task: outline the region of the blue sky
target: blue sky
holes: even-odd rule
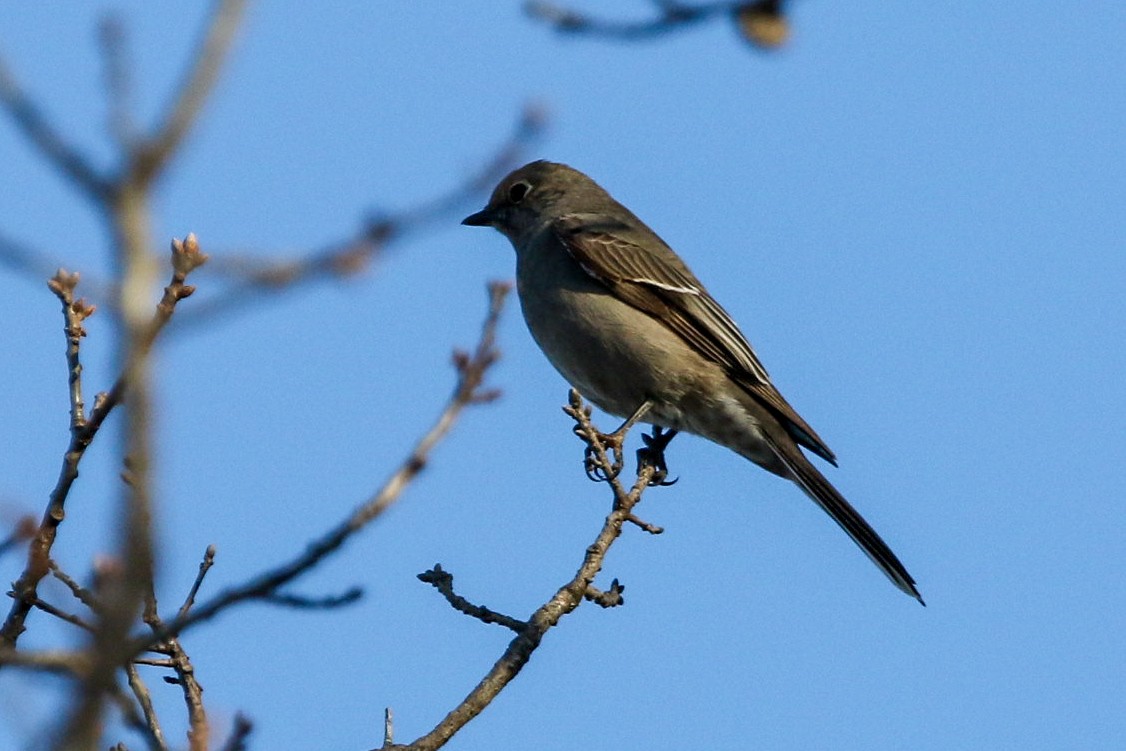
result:
[[[648,493],[640,515],[667,530],[657,538],[630,529],[611,552],[602,577],[626,583],[625,608],[582,607],[550,633],[521,676],[449,748],[1020,748],[1118,748],[1126,731],[1126,552],[1124,332],[1126,328],[1126,60],[1123,4],[991,3],[955,11],[939,4],[797,2],[792,44],[769,56],[747,46],[721,21],[642,45],[560,37],[523,17],[516,1],[482,5],[388,2],[313,9],[254,4],[216,95],[158,196],[157,237],[195,233],[214,256],[234,250],[294,255],[349,236],[369,214],[406,208],[452,187],[504,140],[525,101],[539,101],[551,112],[551,128],[528,155],[567,162],[593,176],[674,246],[745,330],[780,389],[835,450],[842,467],[825,471],[888,541],[918,581],[927,609],[899,593],[795,487],[698,438],[677,438],[668,456],[680,484]],[[469,412],[398,506],[295,588],[316,595],[362,585],[368,597],[345,611],[312,614],[245,605],[184,638],[219,732],[239,710],[255,721],[252,748],[369,748],[380,743],[383,707],[394,708],[398,741],[425,733],[481,678],[508,642],[508,632],[460,616],[414,575],[441,561],[466,598],[524,617],[571,577],[609,506],[608,493],[582,476],[581,448],[561,410],[567,387],[534,346],[513,303],[499,328],[504,358],[491,375],[504,399]],[[396,246],[365,275],[264,300],[206,330],[170,331],[160,351],[158,515],[162,604],[179,604],[209,543],[220,551],[204,595],[282,561],[375,489],[434,417],[453,383],[448,351],[472,343],[485,308],[484,281],[513,275],[512,250],[499,234],[457,226],[461,213]],[[111,159],[94,28],[104,10],[118,8],[128,25],[141,118],[159,113],[203,17],[189,6],[132,2],[76,8],[0,6],[0,50],[63,131],[105,165]],[[41,512],[66,445],[66,379],[57,303],[42,283],[0,266],[4,451],[0,453],[0,516]],[[107,234],[96,216],[5,122],[0,127],[0,230],[93,278],[109,274]],[[84,463],[55,552],[76,576],[111,545],[117,495],[113,423]],[[32,748],[64,698],[55,679],[0,673],[0,747]],[[88,390],[106,389],[113,379],[110,319],[97,315],[84,346]],[[180,691],[148,674],[171,737],[182,738]],[[38,613],[21,645],[47,648],[77,639]],[[0,578],[15,579],[20,560],[0,558]],[[622,16],[647,13],[641,2],[620,4]]]

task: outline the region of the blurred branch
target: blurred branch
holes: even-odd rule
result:
[[[20,517],[13,526],[11,531],[8,536],[0,540],[0,557],[25,541],[33,538],[37,529],[37,525],[34,516],[28,514]]]
[[[234,725],[230,736],[226,742],[222,746],[220,751],[246,751],[247,746],[246,742],[253,727],[252,722],[240,713],[236,713],[234,720]]]
[[[103,70],[108,108],[108,130],[124,154],[134,147],[137,136],[137,128],[132,116],[133,92],[125,26],[120,17],[113,13],[107,13],[99,23],[98,34],[103,60]]]
[[[157,131],[135,150],[131,164],[129,180],[139,185],[147,185],[157,177],[177,150],[194,123],[216,82],[240,24],[246,0],[215,0],[211,18],[199,44],[195,45],[195,57],[177,88],[175,98]]]
[[[312,569],[390,507],[415,477],[425,468],[432,450],[448,433],[466,407],[492,400],[498,393],[483,388],[485,374],[500,356],[495,343],[495,330],[510,286],[494,281],[489,286],[489,308],[478,343],[472,353],[454,352],[454,362],[459,376],[454,391],[435,424],[419,441],[406,459],[379,490],[368,500],[359,506],[341,523],[307,545],[304,552],[287,563],[266,572],[239,586],[225,590],[209,600],[167,622],[151,636],[135,637],[128,651],[134,655],[196,624],[207,620],[239,602],[250,600],[265,600],[275,597],[281,587]]]
[[[72,181],[90,198],[101,206],[112,192],[111,181],[94,168],[83,154],[65,140],[57,129],[51,125],[35,103],[24,93],[4,60],[0,56],[0,103],[26,138],[37,148],[46,160]]]
[[[543,0],[531,0],[524,5],[525,13],[532,18],[544,22],[560,33],[582,34],[626,41],[647,40],[689,27],[717,17],[726,17],[734,21],[737,29],[747,41],[764,48],[776,47],[787,41],[788,31],[782,7],[784,0],[748,0],[707,3],[696,5],[670,1],[653,0],[658,14],[653,19],[634,21],[614,21],[602,19]]]
[[[305,596],[286,593],[273,593],[260,598],[266,603],[295,609],[312,610],[327,610],[346,606],[355,603],[363,597],[363,590],[358,587],[353,587],[338,595],[329,595],[318,597]]]
[[[218,254],[208,269],[210,275],[230,278],[233,282],[227,288],[194,305],[191,313],[178,322],[177,331],[209,322],[216,317],[244,308],[256,302],[258,293],[289,290],[321,280],[344,278],[362,271],[389,245],[423,229],[434,226],[453,215],[470,199],[490,189],[505,174],[520,162],[528,148],[543,132],[547,119],[543,108],[529,104],[523,110],[510,136],[482,165],[449,191],[410,209],[367,221],[354,237],[312,252],[302,257],[285,260],[264,259],[260,256],[247,254]]]
[[[613,458],[609,455],[601,433],[591,423],[589,406],[585,405],[577,391],[572,389],[566,411],[576,422],[575,432],[587,443],[592,461],[599,466],[614,495],[613,506],[594,542],[585,550],[582,562],[573,578],[565,584],[524,622],[503,623],[518,633],[489,672],[455,709],[451,711],[433,730],[408,745],[384,745],[384,749],[432,751],[445,745],[451,737],[488,706],[522,669],[549,630],[588,598],[606,607],[621,604],[620,593],[624,588],[615,580],[606,594],[592,587],[593,581],[601,569],[606,555],[628,521],[646,488],[660,483],[658,465],[647,462],[640,464],[635,483],[627,490],[618,479]],[[482,620],[479,614],[454,605],[459,610]]]

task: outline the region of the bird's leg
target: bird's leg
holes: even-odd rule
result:
[[[596,452],[592,445],[588,445],[584,455],[584,464],[588,478],[594,481],[608,481],[618,476],[624,466],[623,449],[625,436],[632,427],[647,414],[653,405],[652,400],[646,400],[621,426],[611,433],[607,434],[599,432],[597,436],[598,440],[609,453],[611,457],[611,465],[609,473],[599,466]]]
[[[667,486],[675,484],[679,478],[667,481],[668,470],[664,453],[665,448],[678,433],[675,429],[667,431],[660,426],[654,426],[652,434],[643,434],[642,439],[645,446],[637,451],[639,471],[646,466],[652,466],[656,470],[649,484],[653,486]]]

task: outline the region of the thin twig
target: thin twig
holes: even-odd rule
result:
[[[454,391],[437,421],[415,446],[408,457],[373,496],[353,510],[348,517],[321,537],[308,544],[304,552],[287,563],[265,572],[241,585],[227,589],[202,604],[197,604],[190,612],[169,621],[156,633],[135,638],[129,652],[135,655],[173,635],[180,634],[188,627],[207,620],[236,603],[248,600],[260,600],[277,592],[279,588],[310,570],[341,546],[398,500],[404,490],[426,465],[432,450],[448,433],[466,407],[495,397],[496,392],[481,389],[487,369],[500,357],[495,342],[496,327],[509,287],[506,283],[494,282],[489,285],[489,308],[478,343],[471,355],[454,353],[459,377]]]
[[[36,597],[32,604],[37,609],[89,632],[94,632],[94,627],[78,616],[64,611]]]
[[[110,392],[98,395],[89,418],[85,418],[80,379],[81,370],[77,345],[82,336],[82,321],[92,313],[94,308],[72,297],[79,277],[61,270],[48,284],[63,305],[71,399],[70,441],[64,456],[58,480],[50,495],[46,510],[29,548],[26,568],[13,586],[14,602],[0,630],[0,666],[4,665],[6,648],[14,648],[37,593],[38,584],[49,570],[51,549],[65,514],[65,503],[71,488],[78,476],[79,464],[107,416],[122,400],[126,392],[127,374],[120,376]],[[207,256],[200,251],[193,234],[184,241],[173,244],[173,275],[155,314],[145,328],[141,343],[144,348],[150,348],[171,317],[178,301],[190,295],[195,289],[185,283],[187,274],[207,261]]]
[[[453,575],[442,569],[441,564],[437,564],[431,569],[418,575],[418,579],[435,587],[445,598],[454,609],[488,624],[499,624],[519,634],[528,628],[528,623],[495,611],[483,606],[475,605],[453,591]]]
[[[203,701],[203,690],[195,676],[194,668],[188,655],[176,635],[170,635],[159,645],[168,656],[168,662],[176,678],[165,677],[165,681],[180,685],[187,709],[189,722],[188,738],[190,751],[206,751],[209,732],[209,725]],[[189,612],[204,578],[214,562],[215,549],[212,544],[207,549],[185,601],[178,611],[178,617]],[[165,626],[159,614],[155,592],[151,588],[146,594],[143,620],[155,634]]]
[[[26,568],[13,586],[14,602],[0,631],[0,648],[14,648],[28,614],[37,597],[37,586],[50,569],[50,551],[63,518],[65,498],[78,472],[78,464],[104,417],[105,411],[96,406],[92,420],[87,421],[82,389],[80,351],[81,339],[86,335],[83,323],[96,309],[73,296],[80,276],[60,269],[47,285],[62,304],[70,401],[70,439],[59,477],[41,521],[29,546]]]
[[[139,657],[131,661],[133,665],[143,665],[168,669],[173,669],[174,667],[172,660],[165,658],[143,658]]]
[[[75,580],[63,571],[54,560],[50,560],[49,565],[52,576],[66,586],[70,591],[74,597],[91,610],[97,612],[100,607],[96,599],[91,591],[81,585]]]
[[[185,599],[178,612],[178,616],[182,617],[188,613],[193,605],[204,578],[214,563],[216,552],[216,547],[212,543],[206,550],[202,561],[201,561],[197,575]]]
[[[146,738],[152,751],[165,751],[167,747],[159,720],[152,703],[151,695],[146,684],[142,680],[134,664],[126,664],[125,669],[130,688],[143,713],[143,721],[133,724]]]
[[[559,589],[551,599],[535,611],[488,673],[457,707],[450,712],[433,730],[408,745],[387,747],[395,749],[418,751],[433,751],[441,747],[457,732],[482,711],[516,676],[527,662],[547,632],[582,603],[602,565],[609,548],[620,535],[624,525],[658,470],[651,464],[642,464],[632,487],[627,490],[616,477],[611,476],[613,462],[590,420],[590,408],[584,405],[578,393],[572,389],[569,406],[565,410],[578,424],[577,433],[581,433],[590,446],[597,462],[606,471],[614,496],[614,504],[594,542],[586,550],[581,565],[573,578]]]

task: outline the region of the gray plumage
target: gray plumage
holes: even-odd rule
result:
[[[911,576],[883,540],[804,455],[802,446],[835,465],[834,453],[778,391],[740,329],[671,248],[646,225],[587,176],[565,165],[538,160],[511,173],[496,187],[486,208],[466,218],[463,224],[494,227],[511,240],[517,254],[517,287],[524,316],[533,337],[551,362],[577,390],[606,412],[627,418],[648,400],[652,404],[643,421],[699,435],[729,448],[775,474],[791,480],[830,515],[900,589],[922,602]]]

